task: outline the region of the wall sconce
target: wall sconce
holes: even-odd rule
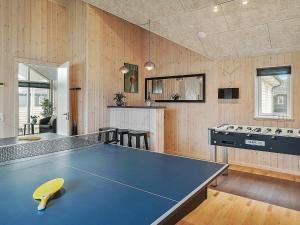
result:
[[[0,82],[0,86],[4,86],[4,83],[2,82]]]

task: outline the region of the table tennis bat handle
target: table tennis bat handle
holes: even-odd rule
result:
[[[45,195],[42,197],[37,209],[40,211],[45,209],[46,207],[46,205],[48,201],[51,196],[52,195],[47,194],[49,195]]]

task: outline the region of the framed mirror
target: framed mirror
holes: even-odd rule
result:
[[[145,100],[149,97],[156,102],[205,102],[205,74],[192,74],[190,75],[169,76],[146,78],[145,81]]]

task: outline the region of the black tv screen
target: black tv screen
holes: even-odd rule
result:
[[[239,88],[219,88],[218,91],[218,99],[238,99],[239,97]]]

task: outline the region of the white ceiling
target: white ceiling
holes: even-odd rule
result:
[[[152,26],[151,30],[155,33],[179,44],[211,58],[217,58],[261,55],[273,53],[296,51],[300,51],[300,0],[248,0],[248,5],[243,5],[241,0],[84,0],[87,2],[102,9],[137,25],[142,26],[150,18],[152,22]],[[205,32],[207,36],[201,40],[196,36],[199,31]],[[219,4],[219,12],[213,12],[215,4]]]
[[[57,67],[55,66],[42,65],[32,64],[26,64],[38,72],[46,77],[47,79],[52,80],[57,80]]]

